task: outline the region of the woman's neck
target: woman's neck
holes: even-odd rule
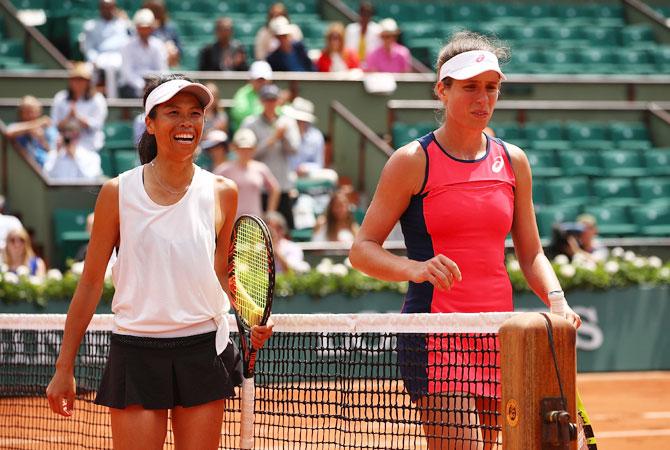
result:
[[[486,139],[481,130],[474,129],[455,126],[448,127],[443,124],[439,129],[435,131],[435,136],[442,148],[455,158],[466,160],[474,160],[479,158],[486,150]]]
[[[151,163],[152,168],[163,183],[167,185],[167,187],[177,190],[189,185],[194,174],[195,168],[191,159],[189,159],[182,161],[177,161],[157,156]]]

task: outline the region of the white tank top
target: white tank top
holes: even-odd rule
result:
[[[219,282],[214,267],[216,241],[215,220],[215,175],[196,167],[191,184],[182,198],[173,205],[163,206],[152,201],[143,186],[143,165],[119,175],[120,246],[117,260],[112,269],[115,292],[112,303],[114,318],[114,332],[141,336],[168,337],[187,336],[217,330],[217,351],[222,352],[228,340],[229,330],[226,315],[230,308],[229,301]]]

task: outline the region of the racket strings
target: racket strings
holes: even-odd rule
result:
[[[260,324],[263,317],[266,304],[269,285],[269,261],[264,233],[260,226],[251,219],[241,221],[237,229],[234,257],[234,272],[236,292],[235,292],[237,308],[242,319],[250,326]]]

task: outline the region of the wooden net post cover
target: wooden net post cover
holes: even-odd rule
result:
[[[542,421],[541,404],[543,399],[559,399],[561,395],[547,329],[547,321],[542,313],[523,313],[510,318],[500,327],[499,334],[501,357],[502,398],[501,405],[503,443],[505,450],[542,449]],[[576,367],[576,331],[572,325],[564,319],[556,315],[546,314],[551,320],[553,340],[564,395],[567,403],[565,407],[573,423],[576,419],[575,399]],[[555,448],[566,448],[576,450],[576,441],[571,441],[568,446]]]

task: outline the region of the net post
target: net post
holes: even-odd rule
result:
[[[499,331],[499,337],[501,352],[501,371],[502,393],[501,410],[504,450],[541,449],[551,448],[577,450],[575,439],[561,446],[549,447],[543,444],[543,428],[542,399],[560,399],[561,391],[556,372],[545,315],[537,313],[523,313],[515,316],[505,321]],[[576,377],[576,331],[572,325],[564,319],[556,315],[546,314],[551,322],[551,326],[558,370],[560,374],[563,393],[568,403],[563,407],[570,415],[570,422],[576,422],[576,395],[575,391]]]

